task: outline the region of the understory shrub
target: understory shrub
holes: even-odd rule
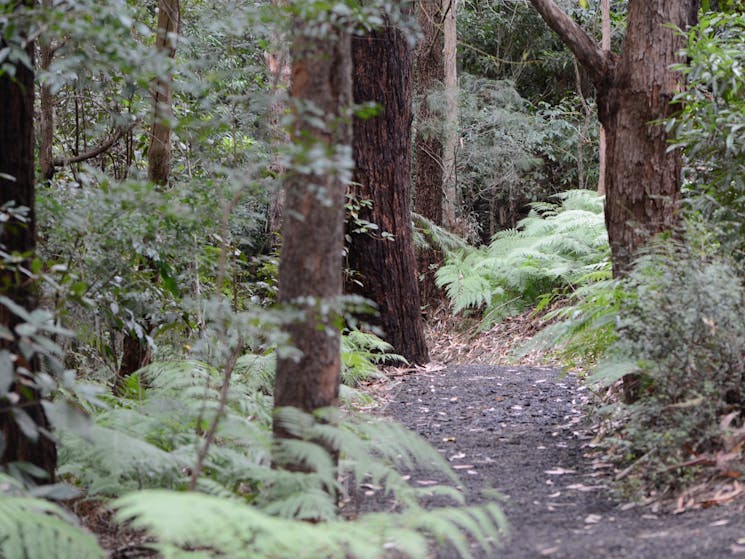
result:
[[[612,442],[625,462],[635,464],[632,478],[642,482],[641,489],[663,491],[680,489],[704,461],[695,460],[703,456],[713,457],[724,449],[725,425],[730,429],[741,425],[745,399],[745,289],[733,263],[725,258],[710,255],[679,242],[669,242],[654,247],[637,261],[632,272],[624,282],[617,327],[617,339],[610,347],[603,362],[591,379],[609,385],[629,373],[640,374],[641,393],[638,401],[630,405],[618,404],[616,417],[622,420],[618,437]]]
[[[745,31],[745,14],[716,12],[703,15],[698,25],[691,29],[688,35],[688,44],[683,53],[690,62],[677,68],[686,78],[686,89],[675,97],[680,109],[667,125],[675,133],[675,145],[682,148],[688,160],[688,181],[685,200],[690,213],[700,218],[717,235],[717,239],[727,253],[733,253],[741,261],[745,256],[745,137],[742,124],[745,119],[745,51],[742,47],[742,38]]]

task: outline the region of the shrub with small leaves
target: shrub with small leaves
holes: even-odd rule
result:
[[[692,471],[687,465],[692,459],[710,453],[714,455],[723,448],[721,422],[725,415],[736,412],[730,419],[733,428],[741,423],[745,404],[745,290],[735,267],[728,259],[699,252],[684,244],[670,241],[653,249],[638,260],[625,285],[626,295],[621,304],[617,330],[618,337],[593,379],[609,385],[625,374],[633,372],[640,374],[641,391],[639,401],[627,406],[619,405],[623,423],[616,443],[627,461],[636,461],[635,471],[644,489],[678,489]]]

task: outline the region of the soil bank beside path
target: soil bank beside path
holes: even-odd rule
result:
[[[521,559],[549,557],[555,559],[719,559],[745,556],[745,514],[737,504],[678,514],[653,513],[649,508],[616,502],[608,488],[610,477],[602,464],[588,457],[592,436],[583,420],[584,391],[571,376],[561,378],[558,370],[550,368],[467,365],[451,366],[441,371],[416,373],[402,378],[395,397],[387,406],[386,414],[426,438],[449,460],[461,477],[470,505],[485,501],[482,490],[496,489],[506,497],[503,505],[511,530],[504,549],[494,557]],[[438,556],[444,559],[452,556],[446,551]],[[416,483],[418,472],[414,472],[411,479]],[[479,549],[474,555],[486,557]]]

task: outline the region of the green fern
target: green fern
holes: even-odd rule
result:
[[[105,557],[103,551],[99,546],[94,536],[78,526],[75,518],[57,505],[41,499],[25,496],[12,478],[2,475],[0,481],[2,488],[0,492],[0,557],[12,559],[47,559],[53,557],[59,559],[96,559]]]
[[[406,364],[407,360],[402,356],[392,352],[393,346],[371,333],[355,329],[347,331],[342,337],[341,342],[342,380],[346,385],[355,386],[362,380],[379,377],[380,373],[378,369],[378,365],[395,363]]]
[[[623,288],[620,282],[611,278],[610,262],[604,262],[598,269],[591,271],[587,282],[569,295],[568,303],[546,315],[545,320],[556,321],[543,330],[520,349],[521,355],[539,349],[552,349],[562,362],[573,368],[584,368],[595,365],[617,338],[616,325],[623,296]]]
[[[417,213],[412,213],[412,217],[414,228],[414,242],[416,247],[421,248],[432,248],[447,253],[457,250],[467,249],[468,245],[461,237],[439,226],[435,223],[422,215]]]
[[[199,557],[241,558],[250,557],[292,557],[314,559],[354,557],[358,559],[371,559],[389,556],[420,558],[427,555],[430,540],[449,543],[464,557],[471,557],[469,536],[488,552],[493,551],[505,528],[505,520],[498,507],[492,505],[470,508],[427,511],[419,509],[399,514],[364,514],[354,521],[338,521],[313,524],[274,517],[236,500],[228,500],[200,494],[163,491],[145,491],[128,495],[116,501],[117,518],[147,531],[158,539],[156,546],[164,558]]]
[[[562,290],[571,291],[584,284],[595,281],[594,272],[607,261],[609,250],[603,215],[603,201],[595,192],[575,190],[559,194],[560,204],[541,202],[532,204],[531,213],[519,223],[518,229],[502,231],[495,235],[488,247],[474,248],[451,253],[446,263],[437,273],[437,284],[444,287],[456,313],[469,309],[479,309],[483,312],[482,327],[487,327],[504,317],[536,304],[547,294]]]

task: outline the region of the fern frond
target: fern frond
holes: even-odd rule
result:
[[[468,308],[482,308],[484,313],[481,327],[509,314],[545,299],[546,295],[561,289],[573,290],[585,283],[595,281],[604,275],[589,273],[595,270],[604,270],[603,263],[608,261],[609,250],[603,215],[603,200],[593,191],[571,191],[558,197],[562,203],[542,202],[533,204],[529,215],[518,223],[518,230],[508,230],[496,233],[487,249],[472,249],[451,254],[437,276],[438,286],[444,287],[456,313]]]
[[[103,551],[99,546],[94,536],[77,526],[73,517],[54,504],[40,499],[20,496],[10,496],[0,492],[0,556],[15,559],[46,559],[53,557],[60,559],[97,559],[105,557]]]
[[[378,365],[386,363],[407,363],[406,359],[401,355],[393,353],[393,346],[371,333],[353,329],[343,333],[341,340],[342,379],[345,384],[353,386],[363,379],[379,377]]]
[[[90,494],[102,494],[115,495],[127,489],[172,485],[183,478],[182,470],[189,465],[173,454],[165,451],[139,438],[117,430],[107,428],[99,425],[93,427],[90,442],[71,435],[64,438],[60,459],[63,465],[59,468],[60,474],[70,474],[87,485]]]
[[[116,501],[117,520],[130,522],[137,528],[145,529],[158,540],[157,546],[165,559],[180,557],[219,557],[227,559],[250,557],[296,557],[300,559],[345,559],[351,556],[360,559],[375,559],[388,556],[419,558],[427,555],[428,536],[437,542],[448,542],[458,550],[462,557],[472,557],[467,538],[472,538],[488,552],[494,551],[497,541],[505,532],[505,520],[496,504],[464,509],[412,510],[402,514],[364,514],[354,521],[339,521],[314,524],[274,517],[236,500],[225,500],[205,495],[162,491],[144,491],[130,494]]]
[[[412,218],[415,230],[420,232],[424,246],[430,247],[441,251],[446,254],[453,251],[468,248],[467,242],[457,235],[439,226],[425,217],[417,213],[412,213]]]

